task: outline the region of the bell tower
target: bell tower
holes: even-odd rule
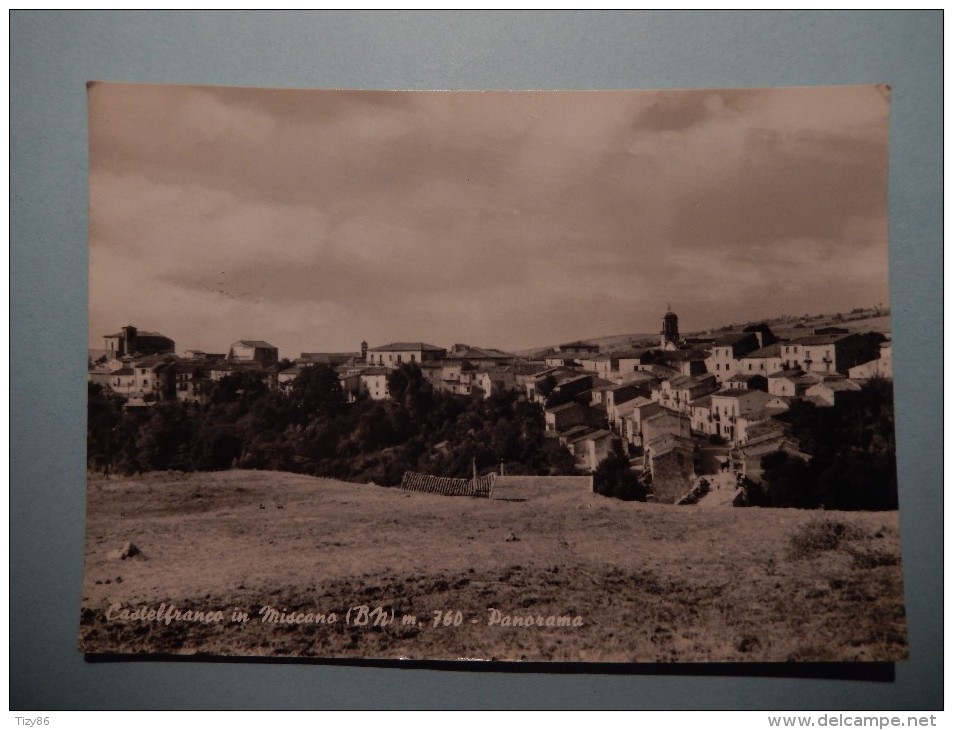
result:
[[[660,346],[664,349],[677,349],[679,342],[678,321],[678,317],[671,309],[669,304],[667,311],[663,318],[663,324],[661,333]]]

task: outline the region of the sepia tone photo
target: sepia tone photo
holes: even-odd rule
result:
[[[78,648],[88,654],[562,662],[885,662],[907,658],[897,491],[888,263],[887,174],[890,89],[885,86],[663,91],[487,92],[332,91],[173,86],[89,83],[90,245],[86,554]]]

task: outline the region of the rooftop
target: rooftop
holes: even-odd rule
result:
[[[792,369],[788,370],[780,370],[769,375],[768,377],[775,379],[781,378],[794,379],[802,376],[806,373],[799,369]]]
[[[369,348],[369,351],[378,352],[395,352],[418,351],[445,352],[445,348],[441,348],[436,346],[421,342],[395,342],[385,345]]]
[[[374,367],[369,367],[361,370],[360,375],[363,376],[375,376],[386,375],[390,374],[391,370],[387,368],[383,367],[376,366]]]
[[[544,409],[549,413],[558,413],[574,407],[578,407],[581,405],[574,401],[569,402],[561,405],[548,408]]]
[[[775,343],[749,353],[742,358],[745,359],[764,359],[778,357],[781,355],[781,344]]]
[[[722,334],[716,338],[713,344],[715,346],[730,346],[749,337],[754,338],[756,334],[749,332],[744,332],[740,333]]]
[[[513,359],[515,355],[491,348],[471,347],[467,347],[453,351],[446,356],[447,360],[460,359]]]
[[[839,341],[852,336],[849,334],[829,334],[825,335],[811,335],[799,337],[791,340],[791,344],[796,344],[806,346],[819,346],[833,344]]]
[[[742,397],[750,395],[754,393],[763,392],[761,391],[737,388],[727,388],[712,394],[713,396],[728,397]]]
[[[278,349],[276,346],[272,345],[267,342],[258,340],[240,340],[231,346],[242,345],[248,347],[270,349]]]

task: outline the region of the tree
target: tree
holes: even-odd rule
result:
[[[114,466],[114,460],[120,445],[118,436],[116,432],[122,420],[122,404],[120,399],[111,396],[107,390],[98,384],[90,382],[88,386],[87,435],[87,467],[91,469],[101,469],[107,477]]]
[[[288,397],[292,411],[299,422],[316,413],[336,413],[345,402],[344,396],[337,373],[324,363],[303,368],[301,372],[294,380]]]
[[[747,326],[743,329],[743,332],[750,333],[762,333],[761,344],[763,348],[773,344],[777,343],[778,339],[767,324],[762,322],[760,323]]]
[[[790,424],[792,435],[799,441],[801,450],[811,455],[808,467],[782,461],[770,453],[762,463],[772,468],[764,477],[766,498],[772,506],[822,506],[829,509],[868,510],[896,509],[898,505],[895,454],[893,391],[889,381],[873,380],[865,384],[860,391],[840,393],[835,407],[820,408],[797,400],[782,418]],[[797,478],[785,474],[785,468],[793,470]]]
[[[536,388],[537,394],[543,397],[547,401],[549,400],[558,383],[555,377],[551,374],[550,374],[537,383]]]
[[[803,459],[791,455],[783,451],[777,451],[762,456],[761,463],[763,471],[760,492],[752,501],[758,501],[760,506],[783,507],[814,508],[818,506],[814,491],[812,477],[808,465]]]
[[[420,422],[427,418],[434,406],[434,394],[433,389],[416,363],[407,363],[393,370],[387,377],[388,392],[392,400],[406,409],[412,420]]]
[[[149,418],[139,427],[135,443],[140,468],[147,471],[156,470],[172,470],[191,471],[193,468],[190,455],[190,448],[193,423],[183,407],[177,403],[160,403],[150,409]]]
[[[240,371],[229,374],[217,381],[212,389],[210,399],[213,404],[238,403],[249,403],[268,390],[257,371]]]
[[[646,501],[647,495],[644,488],[631,468],[620,441],[614,440],[609,453],[606,458],[599,463],[593,475],[593,488],[596,493],[626,501]]]

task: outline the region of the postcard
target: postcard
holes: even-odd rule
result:
[[[86,550],[78,648],[89,655],[533,662],[893,662],[908,655],[899,532],[888,267],[887,173],[890,89],[884,85],[753,89],[438,92],[259,89],[94,82],[89,84],[90,267]]]

